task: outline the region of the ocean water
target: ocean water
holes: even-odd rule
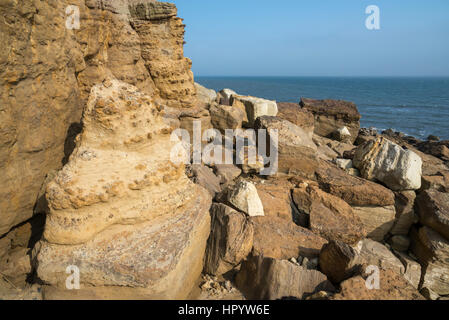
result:
[[[374,127],[381,131],[390,128],[424,140],[431,134],[438,136],[443,139],[449,139],[449,78],[408,78],[330,77],[196,77],[195,81],[206,87],[219,91],[224,88],[230,88],[240,94],[266,98],[280,102],[299,102],[301,97],[320,99],[340,99],[355,102],[362,116],[361,127]]]

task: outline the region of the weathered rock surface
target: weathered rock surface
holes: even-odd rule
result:
[[[330,241],[329,243],[324,245],[320,253],[319,260],[320,269],[328,278],[331,281],[335,284],[337,284],[353,276],[360,271],[359,257],[352,247],[340,241]]]
[[[382,241],[394,225],[395,219],[396,214],[394,206],[376,207],[378,206],[352,206],[354,212],[361,220],[367,232],[367,237],[377,241]]]
[[[308,133],[311,139],[313,136],[315,122],[313,113],[310,112],[302,108],[296,103],[278,102],[277,104],[278,108],[278,112],[277,117],[288,121],[298,126]]]
[[[259,117],[264,116],[277,116],[278,110],[276,102],[274,101],[264,99],[255,97],[247,96],[232,95],[230,99],[231,106],[233,105],[233,101],[236,100],[244,104],[246,110],[246,114],[248,119],[248,126],[252,128],[255,122]]]
[[[356,105],[350,102],[333,100],[317,100],[305,98],[302,98],[300,103],[301,107],[312,112],[315,117],[315,133],[323,137],[331,137],[334,132],[343,127],[347,127],[352,138],[348,140],[352,143],[356,140],[360,127],[360,119],[361,117],[357,109]]]
[[[217,99],[217,94],[213,89],[209,89],[203,86],[198,83],[194,83],[195,89],[196,89],[196,93],[198,100],[204,104],[206,106],[208,106]]]
[[[449,241],[449,193],[443,193],[433,190],[426,190],[419,195],[416,201],[416,205],[417,211],[419,215],[421,223],[436,231],[443,236]]]
[[[412,284],[414,288],[418,289],[419,287],[420,282],[421,278],[421,265],[416,261],[406,254],[402,252],[395,252],[396,255],[400,260],[403,264],[405,268],[404,278],[410,283]]]
[[[248,218],[242,213],[238,212],[227,206],[222,204],[213,204],[211,208],[211,232],[207,245],[204,271],[209,274],[217,275],[221,275],[229,271],[247,257],[251,250],[253,245],[253,239],[254,229]]]
[[[259,196],[263,205],[264,209],[265,216],[272,216],[282,218],[288,221],[292,221],[293,217],[292,207],[291,190],[294,186],[289,182],[284,180],[276,179],[271,180],[263,180],[255,185]]]
[[[299,226],[290,221],[281,218],[265,216],[267,217],[256,217],[251,219],[254,225],[254,236],[253,253],[257,255],[262,255],[265,257],[270,257],[276,259],[283,259],[287,260],[293,258],[301,257],[317,258],[322,247],[327,241],[309,230]]]
[[[243,111],[239,108],[231,106],[219,105],[213,105],[210,109],[211,118],[211,122],[214,128],[219,129],[223,134],[228,129],[234,129],[241,128],[245,115]]]
[[[235,184],[230,186],[217,196],[218,200],[229,205],[246,214],[251,217],[260,216],[264,216],[264,208],[259,196],[256,188],[254,184],[250,182],[246,181],[242,179]]]
[[[413,191],[405,191],[401,192],[395,192],[395,202],[396,216],[394,225],[390,233],[394,235],[407,235],[412,225],[417,222],[417,215],[415,214],[414,205],[416,197],[416,193]]]
[[[171,127],[164,123],[163,111],[158,111],[149,97],[142,94],[134,87],[116,80],[108,80],[103,84],[94,87],[84,113],[84,128],[77,140],[77,146],[68,163],[48,186],[47,194],[50,210],[45,227],[44,240],[40,242],[37,258],[37,272],[40,279],[56,288],[65,288],[67,266],[76,265],[82,274],[81,285],[83,290],[110,298],[119,297],[121,291],[136,298],[185,298],[203,269],[202,263],[210,227],[209,209],[211,198],[205,189],[195,185],[186,177],[184,165],[170,163],[170,153],[176,142],[170,141]]]
[[[274,130],[277,130],[278,144],[277,152],[278,162],[278,172],[285,173],[295,174],[307,177],[313,177],[317,164],[317,148],[316,146],[310,137],[303,129],[288,121],[272,116],[263,116],[258,118],[255,124],[255,129],[266,129],[270,138],[270,144],[274,138]],[[271,150],[268,146],[266,150]]]
[[[191,169],[192,179],[195,183],[201,186],[207,190],[214,198],[215,194],[221,191],[220,182],[220,178],[216,176],[210,168],[203,165],[191,165]]]
[[[349,244],[355,244],[367,235],[361,220],[353,211],[350,205],[341,199],[322,191],[316,187],[310,186],[306,188],[297,188],[293,190],[293,199],[298,209],[309,216],[309,227],[313,232],[318,234],[328,240],[339,240]]]
[[[422,160],[417,154],[410,150],[405,150],[398,145],[382,137],[380,137],[375,140],[369,142],[357,148],[354,158],[354,166],[359,169],[363,177],[370,180],[376,180],[382,182],[394,191],[413,190],[418,190],[421,186],[422,164]]]
[[[449,295],[449,241],[436,232],[427,227],[423,227],[418,230],[412,229],[411,235],[412,243],[411,249],[418,259],[422,267],[422,279],[421,288],[428,288],[440,295]]]
[[[220,178],[220,182],[225,185],[231,182],[238,177],[239,177],[242,172],[242,170],[236,166],[232,164],[216,164],[214,167],[214,171],[216,175]]]
[[[405,274],[405,268],[401,261],[385,246],[378,242],[374,241],[370,239],[363,239],[354,249],[363,261],[365,263],[368,265],[372,265],[377,266],[384,269],[390,269],[399,274]]]
[[[0,34],[5,43],[11,44],[0,48],[0,112],[2,116],[0,127],[0,174],[4,182],[0,188],[0,236],[7,232],[14,226],[30,218],[47,174],[53,170],[59,170],[65,163],[74,146],[73,140],[79,131],[83,107],[87,101],[92,86],[111,76],[135,86],[161,103],[179,107],[190,107],[196,103],[195,90],[189,60],[183,57],[183,45],[184,27],[181,19],[176,17],[175,5],[152,1],[117,0],[105,1],[62,0],[58,1],[3,1],[1,7],[2,16],[7,17],[0,22]],[[67,5],[76,5],[80,10],[80,30],[67,30],[66,21],[70,16],[65,14]]]
[[[251,256],[249,259],[243,262],[240,272],[236,275],[236,281],[238,288],[244,292],[245,296],[249,299],[272,300],[287,298],[303,299],[306,295],[310,295],[319,291],[334,291],[334,287],[327,279],[325,275],[315,270],[309,270],[285,260],[278,260],[261,256]]]
[[[369,289],[366,284],[367,276],[357,276],[347,280],[342,283],[340,292],[332,297],[333,300],[424,300],[420,293],[406,280],[391,269],[380,269],[380,278],[379,289]]]

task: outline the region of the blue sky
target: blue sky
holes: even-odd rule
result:
[[[212,0],[172,0],[178,6],[178,15],[183,18],[186,25],[186,39],[185,55],[193,60],[193,70],[196,76],[449,76],[449,0],[443,0],[313,0],[228,0],[224,1]],[[380,9],[380,30],[368,30],[365,26],[365,21],[368,16],[364,11],[368,5],[377,5]]]

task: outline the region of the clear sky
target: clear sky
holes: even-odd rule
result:
[[[185,55],[193,60],[193,70],[196,76],[449,76],[449,0],[253,0],[171,0],[177,5],[179,16],[183,18],[186,25],[186,39]],[[380,30],[368,30],[365,25],[365,20],[369,15],[364,12],[368,5],[377,5],[380,10]]]

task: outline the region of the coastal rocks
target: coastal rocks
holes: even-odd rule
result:
[[[251,220],[254,225],[254,235],[253,254],[262,255],[265,257],[270,257],[276,259],[283,259],[287,260],[293,258],[298,258],[299,256],[311,258],[317,258],[322,247],[327,241],[309,230],[299,226],[292,222],[281,218],[264,216],[266,217],[256,217]]]
[[[353,143],[352,139],[351,134],[346,126],[338,129],[332,135],[335,140],[345,143]]]
[[[287,181],[285,181],[278,179],[274,179],[261,182],[256,184],[256,188],[259,196],[263,205],[264,209],[265,216],[270,216],[282,218],[288,221],[291,221],[293,217],[292,202],[290,194],[290,190],[292,189],[293,185]]]
[[[233,101],[236,100],[244,104],[248,120],[248,126],[252,128],[255,122],[259,117],[264,116],[277,116],[278,110],[276,102],[274,101],[264,99],[255,97],[247,96],[232,95],[230,99],[231,106],[233,105]]]
[[[409,256],[404,253],[400,252],[395,252],[395,253],[405,267],[404,277],[408,282],[412,284],[414,288],[418,289],[419,287],[420,282],[421,278],[421,266],[418,262],[414,260]]]
[[[416,197],[416,193],[413,191],[404,191],[400,192],[395,192],[395,202],[396,216],[394,225],[390,232],[391,234],[396,235],[407,235],[412,225],[418,221],[417,216],[415,213],[414,206]]]
[[[256,188],[254,184],[250,182],[244,180],[240,180],[236,185],[228,187],[227,189],[223,191],[223,194],[219,195],[219,199],[223,198],[226,203],[228,203],[235,208],[251,217],[264,216],[264,209]]]
[[[322,191],[316,187],[295,188],[292,195],[295,203],[300,212],[307,214],[309,217],[309,228],[315,233],[328,240],[339,240],[349,244],[354,244],[366,236],[366,232],[360,219],[353,211],[351,207],[344,201],[336,197]]]
[[[405,268],[401,261],[385,246],[378,242],[370,239],[365,239],[359,242],[354,249],[363,261],[365,263],[368,265],[374,265],[384,269],[390,269],[394,271],[398,274],[404,274]]]
[[[211,169],[203,165],[191,165],[191,170],[192,178],[193,182],[205,188],[214,198],[215,194],[221,191],[220,182],[222,180],[215,175]]]
[[[67,266],[75,265],[80,269],[82,290],[87,296],[100,294],[105,298],[121,297],[121,293],[136,298],[185,298],[204,268],[202,263],[210,227],[209,209],[211,198],[206,190],[192,183],[185,174],[184,165],[176,165],[170,162],[170,151],[176,144],[170,140],[171,127],[164,123],[163,113],[156,108],[149,97],[142,94],[134,87],[110,78],[105,83],[94,87],[84,113],[82,132],[77,139],[77,145],[68,163],[47,187],[47,198],[50,208],[45,227],[44,240],[40,241],[37,251],[37,275],[55,290],[65,288]]]
[[[253,235],[254,231],[253,226],[245,215],[232,209],[222,204],[213,204],[211,208],[211,233],[207,245],[204,271],[209,274],[217,275],[221,275],[229,271],[247,257],[251,250],[253,245]]]
[[[233,181],[241,175],[242,171],[241,169],[236,166],[232,164],[215,164],[214,169],[216,176],[220,178],[220,182],[222,185],[226,185],[231,182]]]
[[[203,103],[206,107],[208,106],[217,99],[217,93],[212,89],[205,88],[205,87],[197,83],[194,83],[195,88],[196,90],[196,94],[199,101]]]
[[[379,269],[380,277],[379,289],[369,289],[366,282],[369,282],[369,275],[361,275],[348,279],[341,283],[340,288],[340,292],[336,294],[332,297],[332,300],[424,300],[420,293],[402,276],[398,274],[394,271],[389,269]]]
[[[241,269],[236,278],[237,287],[243,292],[248,299],[271,300],[290,298],[303,299],[308,295],[321,291],[334,291],[335,289],[327,279],[325,275],[315,270],[309,270],[285,260],[278,260],[261,256],[252,256],[242,263]]]
[[[395,191],[412,190],[416,190],[421,187],[422,159],[415,153],[409,150],[405,150],[398,145],[380,136],[377,140],[370,141],[358,148],[353,159],[355,167],[359,169],[364,179],[381,181],[391,189]]]
[[[211,122],[214,128],[219,129],[223,134],[228,129],[236,129],[242,127],[242,123],[245,117],[244,113],[241,109],[232,106],[218,105],[213,105],[210,109],[211,118]]]
[[[277,102],[278,112],[277,117],[288,121],[298,126],[308,133],[311,139],[313,136],[314,128],[315,124],[314,115],[310,112],[302,108],[297,103]]]
[[[277,150],[278,166],[278,172],[302,176],[308,178],[313,177],[317,166],[317,148],[316,146],[308,134],[301,128],[286,120],[271,116],[263,116],[258,118],[255,124],[255,129],[266,129],[270,137],[270,143],[272,143],[274,135],[273,134],[276,129],[277,133],[277,138],[278,146]],[[267,147],[267,150],[271,149]]]
[[[374,240],[378,241],[382,241],[391,229],[395,222],[395,218],[396,214],[394,206],[376,207],[378,206],[352,206],[355,213],[361,220],[364,226],[367,231],[367,237]]]
[[[232,105],[231,102],[231,97],[234,95],[238,95],[235,91],[225,88],[227,89],[223,89],[218,93],[217,98],[219,104],[224,105]]]
[[[337,284],[353,276],[358,273],[360,268],[358,255],[352,247],[340,241],[330,241],[329,243],[324,245],[320,253],[319,262],[320,269],[328,278],[332,283]]]
[[[419,195],[416,201],[416,207],[420,218],[420,222],[424,225],[436,231],[444,237],[449,240],[449,193],[443,193],[433,190],[426,190]]]
[[[314,130],[315,134],[325,137],[331,137],[338,130],[346,126],[350,134],[350,138],[347,139],[352,143],[356,140],[360,127],[360,115],[355,104],[349,102],[337,100],[317,100],[305,98],[302,98],[300,103],[301,107],[313,113],[315,117],[315,128]]]
[[[411,249],[418,259],[422,267],[422,279],[421,288],[427,288],[433,291],[439,295],[449,295],[449,241],[433,230],[427,227],[423,227],[418,230],[412,229],[411,234],[412,244]]]

